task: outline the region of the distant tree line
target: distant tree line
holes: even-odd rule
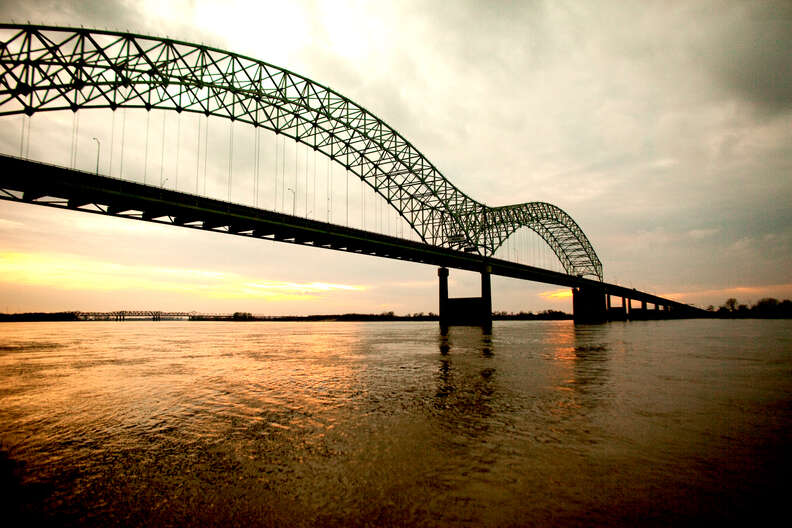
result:
[[[518,313],[502,311],[497,311],[493,312],[493,319],[496,320],[569,320],[573,319],[573,315],[561,311],[548,309],[537,313],[520,311]]]
[[[235,312],[231,314],[194,314],[189,316],[190,320],[205,321],[338,321],[354,321],[358,322],[373,321],[439,321],[439,315],[433,312],[419,312],[403,315],[396,315],[392,310],[376,314],[347,313],[343,314],[330,314],[299,316],[270,316],[254,315],[249,312]],[[544,310],[537,313],[523,311],[517,312],[495,311],[493,315],[493,320],[565,320],[572,319],[572,315],[561,311],[553,310]],[[77,321],[79,312],[65,312],[51,313],[36,312],[36,313],[0,314],[0,322],[23,321]]]
[[[29,312],[27,313],[16,313],[12,314],[0,313],[0,322],[21,322],[44,321],[78,321],[78,312],[57,312],[53,313],[39,312]]]
[[[277,316],[254,315],[248,312],[236,312],[231,315],[223,315],[213,314],[209,315],[197,314],[189,316],[191,320],[210,321],[276,321],[285,322],[308,321],[353,321],[357,322],[374,321],[427,321],[438,320],[438,316],[434,313],[419,312],[405,315],[397,315],[392,311],[375,314],[348,313],[344,314],[322,314],[302,316],[293,315]]]
[[[760,299],[757,303],[752,306],[738,303],[737,298],[728,298],[721,306],[716,309],[713,305],[708,306],[707,310],[720,317],[773,318],[788,318],[792,317],[792,302],[788,299],[781,301],[774,298],[766,298]]]

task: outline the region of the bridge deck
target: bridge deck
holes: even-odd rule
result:
[[[575,287],[596,286],[608,294],[689,311],[691,306],[629,288],[535,267],[434,246],[390,236],[195,195],[4,155],[0,155],[0,199],[49,206],[249,237],[297,244],[478,272],[489,266],[491,274],[562,286]]]

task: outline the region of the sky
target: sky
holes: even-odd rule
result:
[[[306,76],[345,95],[399,131],[465,193],[491,206],[533,201],[551,202],[566,211],[582,227],[601,259],[606,280],[704,307],[734,297],[748,305],[764,297],[792,298],[792,34],[792,3],[767,1],[613,2],[522,1],[276,2],[217,1],[5,1],[0,4],[0,20],[128,31],[204,44],[254,57]],[[401,313],[437,311],[437,273],[434,267],[2,201],[0,205],[0,311],[153,309],[216,312],[246,311],[265,315],[392,311]],[[191,193],[200,175],[194,141],[198,119],[152,112],[147,125],[145,112],[86,111],[80,114],[76,165],[86,171],[95,168],[98,136],[101,173],[141,180],[141,172],[158,183]],[[68,112],[32,116],[29,147],[25,147],[24,117],[1,117],[0,151],[64,165],[69,165],[73,116]],[[572,308],[569,292],[552,286],[494,277],[493,309],[510,311]],[[307,176],[317,162],[320,183],[308,183],[315,195],[281,194],[280,207],[322,218],[327,212],[327,185],[321,182],[326,165],[287,145]],[[228,169],[227,123],[211,121],[208,188],[222,197]],[[251,131],[236,127],[233,200],[250,203]],[[539,265],[556,266],[528,233],[522,233],[508,251]],[[476,295],[479,281],[475,274],[451,270],[450,296]],[[333,171],[333,220],[344,224],[345,174]],[[149,128],[157,139],[145,156],[141,133],[129,132],[121,169],[120,120],[133,132]],[[360,226],[360,183],[352,181],[350,213],[352,226]],[[277,139],[264,137],[263,161],[269,168]],[[369,195],[366,227],[372,227],[375,203]]]

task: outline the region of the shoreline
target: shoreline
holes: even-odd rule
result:
[[[439,315],[432,313],[420,313],[409,315],[396,315],[392,313],[372,314],[349,313],[343,314],[322,314],[302,316],[263,316],[240,312],[232,314],[192,314],[187,317],[163,317],[158,320],[164,320],[231,322],[377,322],[381,321],[398,322],[413,321],[418,322],[439,321]],[[108,317],[96,317],[86,318],[81,316],[81,312],[32,312],[10,314],[0,313],[0,322],[67,322],[90,321],[117,321],[108,311]],[[528,312],[514,313],[507,313],[497,312],[493,314],[493,320],[572,320],[572,315],[564,312],[549,310],[537,313]],[[151,321],[152,317],[127,317],[126,321]]]

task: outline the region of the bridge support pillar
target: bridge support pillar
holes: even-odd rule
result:
[[[597,287],[577,287],[572,289],[573,297],[573,316],[575,324],[595,324],[607,322],[608,314],[606,302],[606,295],[602,289]]]
[[[439,268],[438,272],[439,282],[439,315],[441,332],[446,333],[449,326],[459,325],[464,326],[480,326],[488,331],[492,329],[491,274],[491,269],[487,268],[481,272],[481,297],[463,298],[448,298],[448,280],[449,272],[447,268]]]
[[[491,286],[491,269],[488,265],[481,273],[481,326],[486,329],[492,329],[492,309]]]
[[[441,328],[445,332],[449,325],[448,294],[448,282],[449,270],[444,267],[438,269],[439,285],[439,320]]]

